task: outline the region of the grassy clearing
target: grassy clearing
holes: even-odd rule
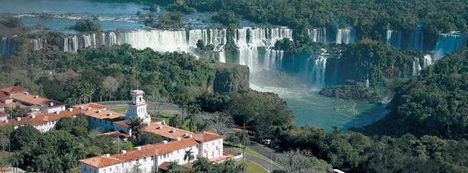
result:
[[[247,147],[246,146],[246,151],[245,149],[246,154],[253,155],[251,156],[257,157],[270,163],[275,165],[279,167],[281,167],[281,166],[269,158],[259,153],[251,148]],[[242,149],[238,147],[227,147],[227,149],[233,150],[238,152],[242,152]]]
[[[267,170],[266,170],[260,166],[250,161],[246,161],[246,172],[249,173],[267,173]]]

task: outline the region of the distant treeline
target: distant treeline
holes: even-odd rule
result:
[[[405,30],[411,30],[415,28],[420,24],[427,30],[434,33],[441,32],[446,32],[454,30],[463,31],[467,31],[467,27],[468,3],[464,0],[441,1],[435,0],[416,0],[412,1],[402,0],[385,1],[377,0],[359,0],[351,1],[333,0],[321,1],[299,0],[238,0],[234,1],[230,0],[178,0],[173,3],[179,6],[189,6],[201,11],[224,13],[233,12],[238,16],[255,22],[278,25],[288,26],[294,28],[319,27],[337,26],[341,27],[346,26],[356,26],[364,36],[371,37],[383,33],[386,29]]]

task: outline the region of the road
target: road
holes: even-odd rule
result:
[[[275,151],[265,146],[255,142],[251,142],[248,146],[250,148],[261,154],[266,157],[274,161],[276,161],[276,156]]]
[[[280,168],[274,164],[270,163],[270,162],[258,157],[252,155],[247,153],[245,153],[245,159],[253,162],[259,165],[269,172],[273,172],[271,171],[276,170],[282,169]]]

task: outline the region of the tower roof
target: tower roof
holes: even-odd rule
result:
[[[131,90],[130,94],[131,92],[131,95],[143,95],[144,93],[144,91],[140,90]]]

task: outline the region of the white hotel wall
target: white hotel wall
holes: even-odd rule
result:
[[[149,173],[154,172],[153,167],[155,162],[154,159],[155,159],[152,155],[151,157],[147,157],[127,162],[109,166],[97,169],[93,167],[83,164],[81,164],[80,172],[83,173],[115,173],[138,172],[135,170],[139,169],[139,173]]]
[[[49,131],[53,128],[54,128],[56,124],[59,121],[54,121],[50,122],[46,122],[43,124],[33,126],[39,131],[42,133],[48,132]]]
[[[223,139],[219,139],[217,140],[211,141],[200,144],[199,145],[199,152],[201,155],[201,156],[209,159],[218,158],[222,156],[223,156]]]
[[[47,114],[50,113],[54,113],[58,112],[63,111],[66,109],[65,106],[66,105],[60,105],[56,106],[48,107],[46,106],[42,108],[41,109],[42,112]]]
[[[176,163],[180,165],[182,164],[186,164],[187,162],[188,161],[184,160],[185,151],[192,150],[194,158],[194,160],[196,159],[198,155],[198,150],[197,146],[193,146],[193,147],[186,148],[177,150],[170,153],[165,154],[160,156],[158,156],[158,166],[165,162],[174,162],[172,161],[178,162]],[[192,163],[193,161],[193,160],[191,161]]]
[[[141,173],[150,173],[155,172],[156,166],[155,168],[155,163],[157,163],[159,167],[162,163],[175,161],[179,165],[188,163],[184,159],[185,151],[192,149],[194,158],[191,162],[192,162],[196,159],[198,154],[198,150],[197,146],[192,146],[194,147],[190,147],[173,151],[173,152],[158,156],[152,156],[117,164],[110,166],[97,169],[97,168],[83,164],[81,164],[80,171],[82,173],[117,173],[136,172],[137,167]]]

